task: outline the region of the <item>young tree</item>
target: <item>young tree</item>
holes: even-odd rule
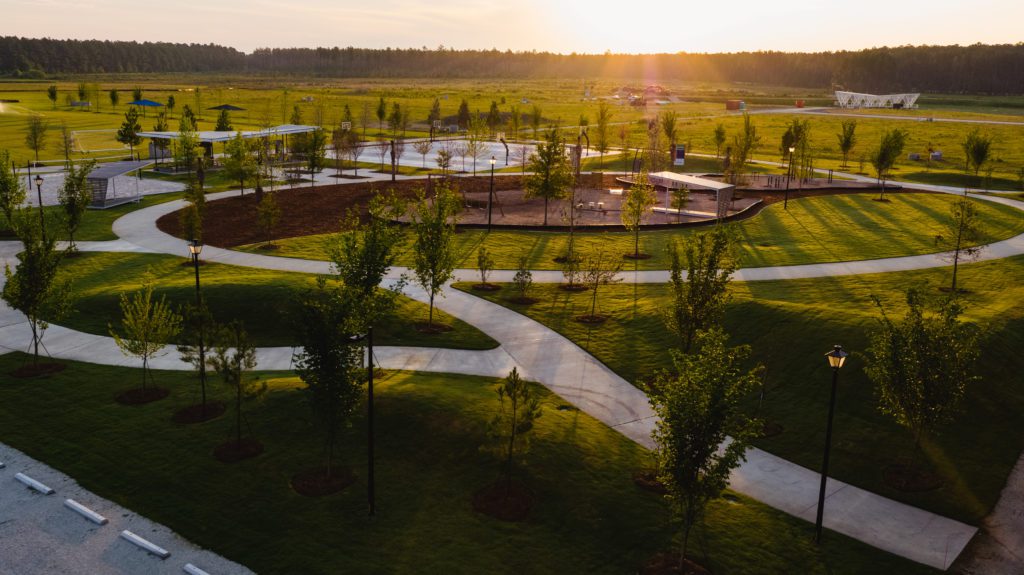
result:
[[[391,148],[392,152],[391,159],[391,169],[392,181],[395,181],[395,177],[400,167],[400,161],[405,152],[406,144],[405,139],[400,138],[391,141]]]
[[[456,143],[453,150],[455,154],[460,157],[461,168],[461,172],[465,173],[466,169],[466,158],[470,152],[470,142],[468,141]]]
[[[468,103],[466,99],[462,99],[459,106],[457,114],[457,122],[460,129],[468,129],[471,117]]]
[[[696,353],[687,355],[673,350],[674,372],[661,371],[647,390],[651,405],[658,418],[652,437],[655,441],[660,480],[665,485],[672,515],[683,525],[680,545],[680,568],[683,573],[692,528],[701,520],[708,502],[721,496],[728,484],[730,473],[744,460],[749,441],[756,435],[757,423],[748,419],[741,408],[740,401],[759,385],[759,367],[746,372],[744,368],[749,352],[748,346],[728,347],[726,334],[718,327],[699,333]]]
[[[8,228],[15,232],[15,214],[19,207],[26,201],[27,191],[20,178],[15,174],[13,163],[7,150],[0,150],[0,210],[3,214]]]
[[[441,107],[439,99],[435,97],[432,104],[430,111],[427,118],[427,122],[431,127],[435,121],[440,121],[442,118]]]
[[[385,173],[385,160],[390,150],[390,143],[386,140],[380,140],[373,144],[374,150],[378,155],[380,166],[380,173]]]
[[[477,256],[477,264],[481,279],[480,287],[481,286],[485,288],[490,286],[488,279],[494,267],[495,261],[488,251],[485,246],[481,246],[478,251]]]
[[[56,104],[58,97],[58,89],[57,85],[50,85],[47,89],[47,97],[51,102],[53,109],[56,109]]]
[[[977,326],[959,321],[964,308],[952,296],[933,306],[927,306],[918,292],[912,289],[905,294],[908,308],[902,321],[894,321],[888,317],[880,301],[875,297],[881,316],[878,329],[870,334],[866,372],[878,390],[880,410],[913,433],[915,448],[919,448],[922,438],[953,418],[968,385],[980,379],[973,371],[980,352],[980,331]]]
[[[198,119],[190,106],[186,103],[183,107],[179,123],[180,129],[184,129],[187,126],[192,131],[198,131]]]
[[[617,277],[622,268],[622,261],[609,262],[605,259],[602,251],[598,250],[595,254],[589,255],[583,265],[582,280],[583,285],[589,287],[591,291],[592,304],[589,316],[581,316],[586,322],[599,322],[602,318],[596,314],[596,308],[598,301],[598,294],[600,286],[618,282],[622,279]]]
[[[26,212],[16,214],[14,227],[23,245],[23,250],[16,256],[19,262],[13,273],[9,265],[5,266],[5,282],[2,292],[2,298],[8,305],[26,316],[31,330],[34,366],[38,364],[39,350],[45,330],[50,326],[45,318],[56,320],[63,319],[71,309],[71,281],[59,281],[59,264],[64,254],[56,249],[53,234],[43,234],[42,228],[35,225],[35,218]]]
[[[470,130],[465,146],[466,155],[472,159],[473,163],[473,175],[476,175],[477,164],[478,160],[485,158],[490,149],[483,140],[482,133],[475,130]]]
[[[521,170],[521,175],[525,177],[525,172],[531,153],[530,149],[527,145],[523,144],[512,148],[512,157],[514,161],[520,164]]]
[[[624,227],[634,233],[634,252],[631,257],[638,260],[642,257],[639,251],[639,235],[642,224],[646,220],[651,208],[655,205],[657,199],[653,185],[650,184],[646,173],[642,172],[637,180],[627,190],[621,206],[620,216]]]
[[[498,386],[496,390],[499,400],[499,411],[491,422],[489,434],[493,441],[500,446],[504,461],[504,469],[506,497],[511,493],[513,470],[513,463],[515,456],[525,454],[529,448],[528,431],[532,429],[534,422],[541,417],[542,412],[539,399],[529,384],[521,379],[516,367]]]
[[[245,139],[239,131],[235,137],[226,143],[226,155],[223,159],[223,171],[227,177],[239,183],[240,195],[244,195],[245,183],[255,177],[257,166],[253,153],[252,141]]]
[[[532,273],[528,266],[528,257],[524,254],[519,258],[516,273],[513,279],[513,283],[519,296],[520,302],[526,302],[529,298],[529,293],[533,286],[533,280]]]
[[[713,140],[716,146],[716,158],[720,158],[722,149],[726,141],[726,131],[723,124],[720,123],[716,125],[713,134]]]
[[[358,133],[350,130],[349,135],[350,144],[349,151],[350,158],[352,162],[354,171],[354,176],[358,177],[358,160],[365,150],[365,145]]]
[[[137,101],[142,100],[143,96],[143,90],[137,86],[132,89],[132,93],[133,101]]]
[[[849,156],[857,142],[856,134],[857,120],[846,120],[841,123],[841,131],[837,135],[839,147],[843,157],[842,166],[845,169],[848,165],[848,160]]]
[[[311,182],[311,187],[315,185],[315,175],[323,170],[326,165],[326,155],[327,137],[326,133],[321,127],[309,134],[306,144],[306,155],[307,167],[310,172]]]
[[[964,151],[966,160],[965,165],[968,170],[973,170],[976,179],[978,179],[979,172],[985,164],[989,161],[993,140],[991,135],[987,134],[982,134],[980,130],[976,128],[969,133],[961,145]]]
[[[685,241],[682,252],[673,244],[669,251],[671,260],[670,287],[673,298],[672,305],[667,311],[664,318],[667,327],[677,336],[680,349],[688,354],[691,350],[698,332],[709,329],[719,322],[729,300],[728,285],[737,267],[735,233],[727,226],[716,226],[712,231],[695,234]]]
[[[508,123],[512,136],[511,140],[514,141],[518,140],[522,121],[522,115],[518,105],[514,105],[510,107],[509,123]]]
[[[596,130],[595,137],[596,149],[600,155],[603,166],[603,155],[609,151],[611,144],[610,123],[613,116],[610,106],[607,101],[601,100],[598,105],[596,121]]]
[[[267,246],[271,246],[273,241],[273,233],[280,219],[281,211],[279,207],[274,193],[265,193],[259,203],[257,209],[257,223],[264,238]]]
[[[461,207],[458,195],[444,183],[436,186],[436,193],[431,202],[422,194],[418,200],[411,215],[411,227],[414,238],[413,248],[414,254],[413,270],[416,281],[427,293],[429,301],[428,330],[432,324],[435,297],[441,292],[445,283],[451,279],[455,265],[455,251],[454,238],[457,216]]]
[[[197,152],[199,145],[198,135],[189,122],[183,119],[180,128],[178,138],[172,142],[172,153],[177,168],[183,165],[187,171],[189,180],[192,180],[193,174],[193,170],[199,156]]]
[[[305,384],[304,390],[317,422],[323,428],[326,453],[325,478],[330,482],[334,472],[333,460],[341,428],[349,421],[359,404],[365,377],[362,369],[363,349],[353,341],[353,335],[359,333],[355,300],[346,296],[343,289],[331,289],[327,287],[325,278],[321,278],[316,289],[307,293],[299,305],[296,324],[299,349],[293,356],[296,372]]]
[[[366,137],[366,131],[372,119],[372,104],[368,101],[364,101],[361,106],[360,111],[360,125],[362,129],[362,135],[365,140]]]
[[[176,106],[176,101],[174,95],[169,95],[166,104],[166,108],[169,113],[173,113]]]
[[[116,109],[119,103],[119,93],[117,89],[111,89],[109,92],[109,100],[111,104],[112,108]]]
[[[256,367],[256,349],[250,341],[241,321],[234,321],[227,325],[221,326],[215,332],[213,352],[208,358],[208,363],[213,370],[220,375],[224,383],[235,391],[235,448],[242,447],[242,399],[255,395],[266,388],[266,384],[260,386],[251,381],[245,376],[245,372]]]
[[[441,171],[443,175],[447,175],[451,165],[453,153],[449,145],[442,145],[438,150],[435,159],[436,164]]]
[[[533,104],[530,116],[530,123],[533,134],[533,139],[537,141],[538,134],[542,121],[542,111],[539,105]]]
[[[400,127],[402,116],[402,112],[400,104],[397,102],[392,102],[392,109],[390,113],[387,117],[387,121],[393,137],[397,137],[398,131]]]
[[[979,257],[985,246],[976,243],[984,237],[983,223],[975,202],[966,196],[962,196],[952,202],[950,216],[943,224],[944,232],[935,236],[935,244],[945,251],[951,252],[947,258],[953,263],[952,283],[950,291],[956,294],[957,288],[958,266],[961,260],[971,261]]]
[[[383,132],[383,124],[385,119],[387,115],[387,109],[385,100],[383,96],[380,96],[378,104],[376,110],[376,116],[378,120],[378,126],[379,132]]]
[[[152,383],[153,379],[149,364],[150,359],[162,353],[164,346],[181,330],[181,316],[172,309],[162,295],[158,301],[153,298],[153,284],[148,280],[142,284],[142,288],[131,297],[126,293],[121,293],[120,304],[122,315],[121,327],[123,335],[109,325],[109,331],[117,345],[126,356],[133,356],[142,360],[142,389],[145,394],[147,379]],[[154,393],[153,399],[158,399]]]
[[[661,126],[658,117],[649,121],[647,128],[647,139],[648,137],[647,149],[644,156],[644,165],[642,169],[652,172],[660,170],[663,164],[664,158],[661,149]]]
[[[428,140],[418,140],[413,143],[413,148],[416,152],[420,154],[422,158],[422,167],[426,170],[426,157],[430,152],[432,148],[432,143]]]
[[[879,200],[884,200],[885,188],[885,182],[889,173],[895,165],[896,161],[903,152],[907,135],[905,131],[895,128],[883,133],[878,147],[871,154],[870,161],[876,172],[876,176],[881,187]]]
[[[73,164],[69,163],[62,187],[59,194],[59,202],[64,214],[63,220],[70,244],[69,251],[76,250],[74,235],[81,223],[83,216],[92,200],[92,190],[86,178],[95,166],[95,161],[91,160],[77,168]]]
[[[129,144],[131,157],[134,159],[134,146],[141,144],[141,137],[137,135],[142,129],[138,119],[138,114],[135,107],[130,107],[125,114],[124,120],[116,135],[117,141],[128,146]]]
[[[229,111],[225,109],[220,111],[220,113],[216,122],[214,130],[220,132],[228,132],[233,131]]]
[[[181,360],[193,365],[199,375],[201,398],[199,406],[200,410],[200,421],[206,421],[208,416],[217,416],[222,410],[223,406],[217,402],[218,409],[208,409],[206,381],[207,353],[210,345],[214,340],[218,327],[204,300],[200,297],[199,302],[183,306],[181,310],[182,321],[181,342],[177,347]]]
[[[563,198],[573,183],[573,177],[572,170],[566,155],[565,144],[557,129],[553,128],[545,134],[544,140],[538,144],[529,161],[529,169],[532,173],[527,177],[525,185],[527,198],[541,197],[544,199],[544,225],[548,225],[548,205],[550,200]]]
[[[678,114],[674,111],[670,110],[658,115],[661,125],[661,129],[667,141],[667,152],[670,164],[673,160],[672,155],[674,148],[677,143],[678,131],[677,127],[678,121]]]
[[[669,192],[671,208],[677,211],[677,222],[681,221],[682,214],[689,200],[689,188],[684,184],[682,187],[673,189]]]
[[[760,143],[761,138],[757,133],[756,127],[752,124],[749,113],[744,113],[744,121],[741,133],[735,136],[733,145],[734,153],[730,160],[729,173],[730,179],[734,184],[742,174],[750,158],[756,150]]]
[[[496,101],[492,101],[486,118],[486,124],[492,135],[502,123],[500,110]]]
[[[25,130],[25,136],[24,141],[26,146],[34,152],[35,156],[35,161],[39,162],[39,152],[46,148],[47,133],[49,129],[49,123],[40,115],[33,114],[28,118]]]
[[[351,152],[350,148],[354,142],[349,136],[350,130],[345,130],[338,126],[331,132],[331,138],[335,161],[335,166],[337,175],[342,175],[343,171],[342,164],[342,159],[348,157]]]

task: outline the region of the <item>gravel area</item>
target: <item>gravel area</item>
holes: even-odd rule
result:
[[[185,565],[189,563],[213,575],[240,575],[253,573],[249,569],[196,546],[168,529],[83,489],[71,478],[6,445],[0,444],[0,461],[5,465],[0,470],[0,575],[23,575],[69,573],[122,574],[182,574]],[[126,529],[169,551],[170,555],[165,560],[150,554],[119,536]],[[70,498],[106,517],[110,523],[101,526],[91,522],[65,506],[65,500]],[[55,490],[55,494],[43,495],[30,490],[14,478],[17,473],[23,473]]]

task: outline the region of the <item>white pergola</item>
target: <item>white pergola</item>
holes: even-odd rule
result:
[[[689,189],[710,190],[716,192],[716,212],[714,216],[721,219],[728,215],[728,210],[732,202],[735,189],[734,185],[701,177],[667,171],[650,173],[647,178],[651,184],[670,190],[685,188]],[[666,207],[657,210],[675,214],[676,210],[669,207],[669,195],[666,195]]]
[[[879,95],[842,91],[835,91],[835,97],[837,106],[841,108],[915,108],[920,93],[912,93]]]
[[[259,130],[225,131],[203,131],[195,132],[199,143],[222,143],[234,139],[239,132],[244,139],[263,138],[313,132],[321,128],[317,126],[288,124]],[[168,140],[174,140],[180,138],[180,132],[174,131],[145,131],[138,132],[138,136],[146,138]]]

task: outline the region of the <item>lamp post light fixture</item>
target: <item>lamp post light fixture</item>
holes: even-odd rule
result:
[[[202,406],[201,419],[205,420],[206,396],[206,373],[204,332],[202,302],[200,283],[199,260],[203,245],[198,239],[192,239],[187,242],[188,249],[193,262],[195,276],[196,298],[196,316],[198,323],[197,327],[199,360],[199,373],[201,388],[202,399],[201,406]]]
[[[788,195],[790,187],[790,179],[792,174],[793,162],[793,155],[795,151],[795,147],[791,146],[788,148],[789,158],[789,164],[787,168],[787,173],[785,193],[784,204],[784,209],[788,209]]]
[[[833,421],[839,371],[843,366],[848,355],[840,345],[835,345],[832,351],[825,354],[833,373],[829,407],[824,455],[821,473],[821,478],[816,518],[815,537],[815,544],[820,543],[823,520],[823,513],[829,462]]]
[[[39,213],[41,228],[41,234],[45,242],[45,222],[43,210],[43,203],[41,195],[41,187],[44,181],[41,175],[37,174],[34,179],[35,184],[36,184]]]
[[[374,408],[374,366],[373,343],[373,327],[369,326],[365,334],[350,335],[349,339],[353,344],[364,341],[367,345],[368,392],[367,411],[367,450],[368,462],[367,481],[368,515],[375,516],[375,476],[374,472],[375,464]]]
[[[487,230],[491,231],[492,211],[492,206],[494,190],[494,176],[496,159],[493,155],[489,161],[491,169],[490,180],[490,186],[488,198],[487,217]]]

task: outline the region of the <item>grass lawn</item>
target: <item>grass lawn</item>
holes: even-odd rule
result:
[[[746,403],[749,411],[783,426],[783,433],[757,442],[764,449],[815,470],[820,466],[829,393],[830,374],[823,354],[838,342],[854,353],[841,373],[831,471],[836,477],[877,493],[975,524],[990,511],[1024,445],[1024,437],[1019,432],[1020,413],[1024,410],[1024,391],[1020,384],[1024,364],[1019,351],[1024,342],[1024,257],[961,266],[961,286],[972,291],[964,296],[969,318],[988,329],[977,370],[984,379],[968,388],[967,397],[955,422],[925,443],[925,455],[946,480],[942,489],[914,494],[897,491],[884,485],[881,471],[892,462],[913,453],[911,435],[878,411],[875,393],[863,370],[868,331],[875,329],[878,312],[869,299],[873,293],[881,297],[891,313],[902,315],[904,289],[916,285],[934,295],[950,281],[951,268],[849,277],[736,283],[724,323],[734,342],[752,345],[754,359],[766,365],[765,399],[760,406],[755,396]],[[612,316],[607,323],[591,328],[574,320],[575,316],[589,311],[590,293],[570,294],[551,285],[539,286],[535,295],[541,302],[528,307],[506,304],[572,339],[629,381],[647,377],[660,366],[669,366],[669,349],[676,344],[659,316],[671,303],[665,285],[618,285],[602,288],[599,300],[600,312]],[[502,291],[485,297],[503,304]]]
[[[892,194],[888,203],[873,201],[875,195],[866,193],[805,198],[791,201],[788,211],[780,203],[772,204],[752,218],[736,224],[741,237],[741,260],[744,267],[787,265],[893,257],[935,252],[934,236],[941,231],[942,222],[948,217],[954,196],[935,194]],[[466,230],[456,236],[457,266],[475,268],[480,245],[486,246],[500,269],[515,269],[520,256],[527,253],[531,269],[559,269],[554,259],[566,250],[567,232],[556,232]],[[982,243],[1008,238],[1024,232],[1024,213],[1014,208],[977,200],[986,235]],[[641,251],[653,255],[650,259],[626,263],[626,269],[666,269],[670,266],[667,251],[669,244],[693,233],[693,229],[645,231],[640,235]],[[577,244],[584,254],[600,248],[609,254],[633,253],[633,234],[623,232],[578,233]],[[326,259],[325,242],[329,234],[279,240],[279,255],[310,259]],[[399,265],[411,265],[412,254],[407,248]],[[244,251],[257,251],[257,245],[240,247]]]
[[[268,385],[268,395],[243,407],[252,433],[267,448],[259,457],[234,464],[219,463],[210,453],[232,433],[232,414],[201,425],[183,426],[170,422],[171,413],[196,399],[196,382],[184,373],[156,372],[157,382],[171,390],[170,398],[140,407],[123,407],[111,399],[138,373],[131,369],[71,363],[66,371],[41,380],[6,379],[0,386],[0,435],[4,442],[74,477],[82,486],[165,525],[194,542],[262,573],[628,573],[672,542],[662,498],[634,487],[630,473],[649,462],[645,450],[579,411],[554,409],[563,401],[538,386],[545,410],[534,428],[528,468],[518,474],[535,497],[534,511],[525,523],[505,523],[473,512],[470,502],[473,492],[497,479],[499,463],[480,447],[496,405],[495,380],[468,376],[391,373],[376,386],[378,515],[371,521],[366,517],[364,423],[361,412],[341,437],[340,459],[353,468],[357,481],[339,494],[316,499],[299,496],[288,485],[291,475],[322,462],[321,436],[310,422],[308,405],[296,377],[281,373],[258,374]],[[713,503],[695,551],[715,573],[920,574],[935,572],[830,532],[821,548],[812,544],[813,526],[742,497]],[[27,359],[24,355],[0,356],[0,372],[6,373]],[[214,385],[216,399],[227,399],[228,389]]]
[[[83,253],[65,261],[62,268],[72,279],[76,297],[74,314],[56,323],[86,332],[107,335],[109,323],[121,327],[120,293],[138,291],[147,273],[153,275],[155,295],[164,295],[174,304],[193,303],[195,298],[194,271],[191,265],[184,265],[188,260],[167,255],[112,253]],[[270,271],[215,264],[204,264],[201,268],[201,282],[204,296],[216,319],[222,322],[240,318],[257,346],[291,346],[294,342],[290,311],[300,290],[314,287],[316,279],[313,275]],[[405,297],[399,297],[398,307],[375,329],[376,342],[381,345],[403,345],[468,349],[491,349],[498,343],[475,328],[436,309],[434,319],[455,327],[452,331],[436,334],[423,334],[412,327],[413,322],[426,321],[427,306]]]

